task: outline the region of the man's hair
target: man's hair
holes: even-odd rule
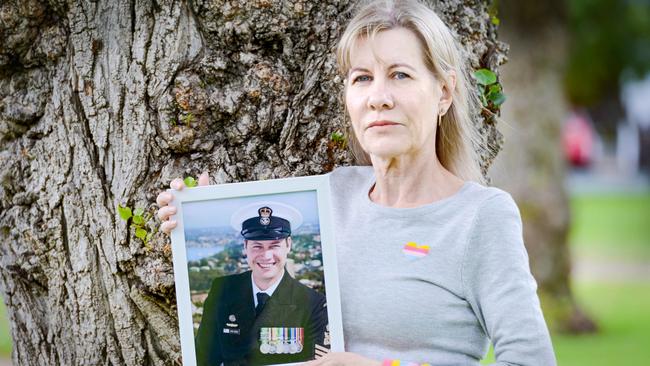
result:
[[[286,244],[289,245],[288,240],[286,240],[291,238],[291,236],[287,236],[287,237],[280,239],[264,239],[264,241],[271,240],[285,241]],[[244,246],[247,246],[248,242],[251,241],[261,241],[263,240],[248,239],[244,239]]]
[[[442,165],[461,179],[483,182],[478,156],[475,146],[480,146],[482,139],[477,125],[473,123],[471,113],[477,110],[479,105],[477,94],[469,92],[469,81],[466,63],[462,48],[449,29],[433,10],[416,0],[381,0],[369,2],[359,10],[347,27],[339,42],[337,50],[337,59],[340,73],[346,78],[351,67],[350,60],[350,53],[359,39],[373,39],[379,32],[396,28],[404,28],[413,32],[421,43],[425,63],[438,81],[449,86],[448,79],[452,71],[456,73],[456,86],[452,91],[453,103],[443,117],[436,136],[436,153]],[[350,123],[348,124],[349,145],[357,163],[361,165],[371,165],[369,156],[363,151]],[[437,123],[432,115],[432,123]]]

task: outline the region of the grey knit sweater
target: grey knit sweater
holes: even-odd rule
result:
[[[437,365],[477,365],[486,353],[491,339],[494,346],[497,365],[535,365],[552,366],[556,363],[549,335],[536,293],[536,283],[530,272],[527,254],[523,244],[521,220],[518,209],[509,194],[495,188],[488,188],[469,181],[453,196],[427,205],[414,208],[391,208],[374,204],[368,197],[369,188],[375,183],[371,167],[338,168],[330,174],[334,223],[339,269],[343,321],[346,350],[379,360],[388,358]]]

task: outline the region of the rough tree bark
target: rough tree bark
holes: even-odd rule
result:
[[[350,14],[351,1],[197,0],[193,1],[85,0],[6,0],[0,6],[0,287],[7,306],[14,343],[13,361],[17,365],[163,365],[180,361],[169,239],[159,233],[145,246],[116,214],[117,203],[126,203],[154,211],[154,197],[175,176],[196,175],[207,168],[215,183],[323,173],[350,160],[345,151],[329,135],[344,128],[339,98],[342,80],[337,77],[332,50]],[[485,3],[477,0],[448,0],[435,5],[442,16],[461,37],[474,68],[487,67],[495,70],[505,59],[505,46],[499,43]],[[483,127],[486,145],[499,146],[499,136],[491,122],[476,118]],[[485,170],[497,152],[480,146]]]

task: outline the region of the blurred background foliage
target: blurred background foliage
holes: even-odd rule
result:
[[[567,21],[570,38],[570,48],[565,78],[565,86],[569,100],[575,105],[592,106],[607,98],[614,97],[619,94],[619,88],[622,81],[643,78],[650,69],[650,3],[646,0],[568,0],[566,4],[568,17]]]
[[[650,365],[650,243],[650,12],[650,0],[552,0],[541,2],[498,0],[499,35],[510,47],[509,62],[499,69],[507,100],[503,107],[501,127],[506,142],[490,173],[493,183],[512,193],[520,208],[524,222],[524,234],[547,322],[551,330],[559,365]],[[492,352],[482,364],[494,361]]]

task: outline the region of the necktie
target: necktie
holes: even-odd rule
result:
[[[260,316],[259,315],[262,311],[266,303],[270,297],[267,293],[262,292],[258,292],[256,296],[257,296],[257,299],[258,303],[255,309],[256,313],[256,316]]]

